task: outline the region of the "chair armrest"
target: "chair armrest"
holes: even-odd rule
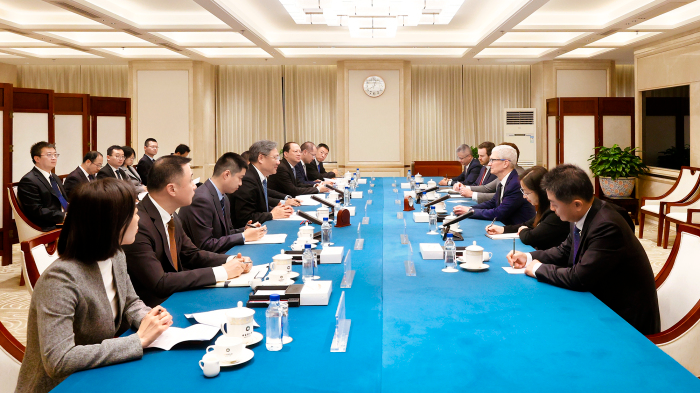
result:
[[[700,300],[681,320],[671,327],[664,331],[654,334],[645,336],[656,345],[663,344],[674,340],[682,335],[692,328],[700,319]]]
[[[687,212],[687,218],[686,222],[692,224],[700,224],[700,209],[688,209]],[[698,214],[698,220],[694,221],[693,218],[694,214]]]

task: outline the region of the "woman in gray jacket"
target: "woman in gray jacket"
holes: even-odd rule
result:
[[[78,371],[142,358],[144,348],[148,346],[172,324],[172,316],[160,306],[150,310],[136,295],[129,277],[121,245],[133,243],[138,227],[138,216],[135,209],[136,199],[132,188],[128,183],[115,179],[108,178],[83,184],[74,190],[58,244],[59,258],[45,270],[37,282],[30,305],[27,333],[27,346],[15,392],[48,392],[71,374]],[[124,337],[114,338],[122,323],[135,329],[137,333]]]

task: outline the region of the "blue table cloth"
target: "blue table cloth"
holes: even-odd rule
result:
[[[320,279],[333,281],[333,292],[328,306],[305,306],[290,309],[290,334],[294,340],[279,352],[267,352],[264,341],[251,347],[256,355],[246,364],[222,369],[218,378],[204,378],[197,363],[212,342],[182,342],[169,351],[147,348],[141,360],[73,374],[55,389],[59,392],[90,391],[113,392],[136,391],[182,391],[234,389],[238,391],[370,392],[443,391],[574,391],[658,391],[668,387],[676,391],[700,391],[700,381],[589,293],[572,292],[545,284],[523,275],[509,275],[500,267],[507,266],[505,255],[512,247],[512,240],[492,240],[483,235],[487,221],[467,220],[461,223],[465,240],[456,244],[461,247],[475,242],[494,254],[487,271],[443,273],[443,261],[421,259],[419,243],[442,243],[439,236],[426,234],[429,225],[413,222],[412,213],[404,213],[406,225],[395,214],[403,208],[403,191],[397,182],[398,193],[393,193],[392,178],[377,178],[375,187],[360,185],[364,198],[351,201],[358,211],[350,227],[333,229],[333,242],[352,250],[367,199],[373,201],[366,211],[371,223],[361,226],[365,249],[351,252],[352,265],[356,273],[352,289],[340,289],[343,265],[320,265]],[[163,304],[174,316],[174,326],[186,327],[192,324],[183,314],[233,307],[247,298],[250,288],[214,288],[177,293]],[[250,256],[256,264],[268,262],[295,239],[299,223],[287,221],[267,222],[270,233],[289,233],[285,245],[246,245],[230,250]],[[337,304],[342,291],[346,291],[346,317],[352,320],[347,353],[330,353]],[[408,245],[400,245],[400,235],[405,231],[412,243],[416,277],[406,276],[404,262],[409,256]],[[265,333],[264,309],[254,309],[259,332]],[[532,250],[517,241],[518,250]],[[301,266],[295,265],[293,270],[301,273]],[[448,202],[448,210],[457,204]]]

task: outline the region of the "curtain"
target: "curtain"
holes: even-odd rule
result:
[[[334,65],[302,66],[284,66],[284,107],[286,135],[286,141],[295,141],[301,144],[309,140],[316,144],[323,143],[327,144],[330,148],[331,153],[339,147],[336,143],[336,94],[337,67]]]
[[[530,65],[477,65],[475,66],[463,66],[463,81],[465,124],[464,139],[465,143],[477,145],[484,141],[491,141],[497,144],[503,141],[504,119],[504,108],[530,108]]]
[[[616,92],[615,97],[635,97],[635,84],[634,65],[615,65],[616,81]]]
[[[217,141],[216,145],[217,157],[228,151],[240,153],[247,150],[253,142],[264,139],[278,142],[280,150],[285,141],[284,136],[282,86],[282,66],[227,65],[217,67]]]
[[[86,66],[68,65],[18,65],[17,70],[17,87],[27,88],[50,89],[57,93],[91,94],[95,96],[128,97],[128,66],[118,65],[90,65]]]
[[[412,156],[414,160],[454,160],[456,147],[466,142],[473,143],[465,138],[464,131],[464,113],[462,83],[462,66],[440,66],[412,66],[411,84],[412,94],[412,137],[417,142],[412,144]]]

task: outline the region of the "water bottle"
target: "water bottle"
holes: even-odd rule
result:
[[[328,246],[331,242],[332,232],[332,228],[328,220],[328,217],[324,217],[322,227],[322,240],[321,242],[323,247],[324,247]]]
[[[356,168],[356,176],[359,181],[360,178],[360,169],[358,168]]]
[[[410,182],[412,176],[411,171],[412,170],[408,170],[407,179],[408,182]]]
[[[415,176],[411,176],[410,181],[410,187],[411,191],[415,192],[416,190]]]
[[[314,280],[314,271],[315,267],[314,260],[314,256],[311,250],[311,244],[306,244],[302,256],[302,279],[304,283]]]
[[[430,206],[429,219],[430,232],[436,232],[437,222],[437,213],[434,205]]]
[[[266,311],[266,348],[270,351],[277,351],[281,350],[283,346],[282,337],[282,313],[280,309],[280,298],[278,294],[271,294],[269,305]]]
[[[456,248],[455,244],[453,240],[453,234],[448,232],[447,237],[444,246],[444,252],[445,270],[456,270]]]
[[[287,343],[291,341],[289,334],[288,311],[288,302],[284,301],[280,301],[280,309],[282,316],[281,318],[283,343],[287,342]]]
[[[344,192],[344,196],[343,203],[344,201],[344,206],[350,206],[350,192],[349,187],[346,186]]]
[[[356,189],[356,183],[355,176],[353,175],[349,184],[351,192],[354,192]]]

